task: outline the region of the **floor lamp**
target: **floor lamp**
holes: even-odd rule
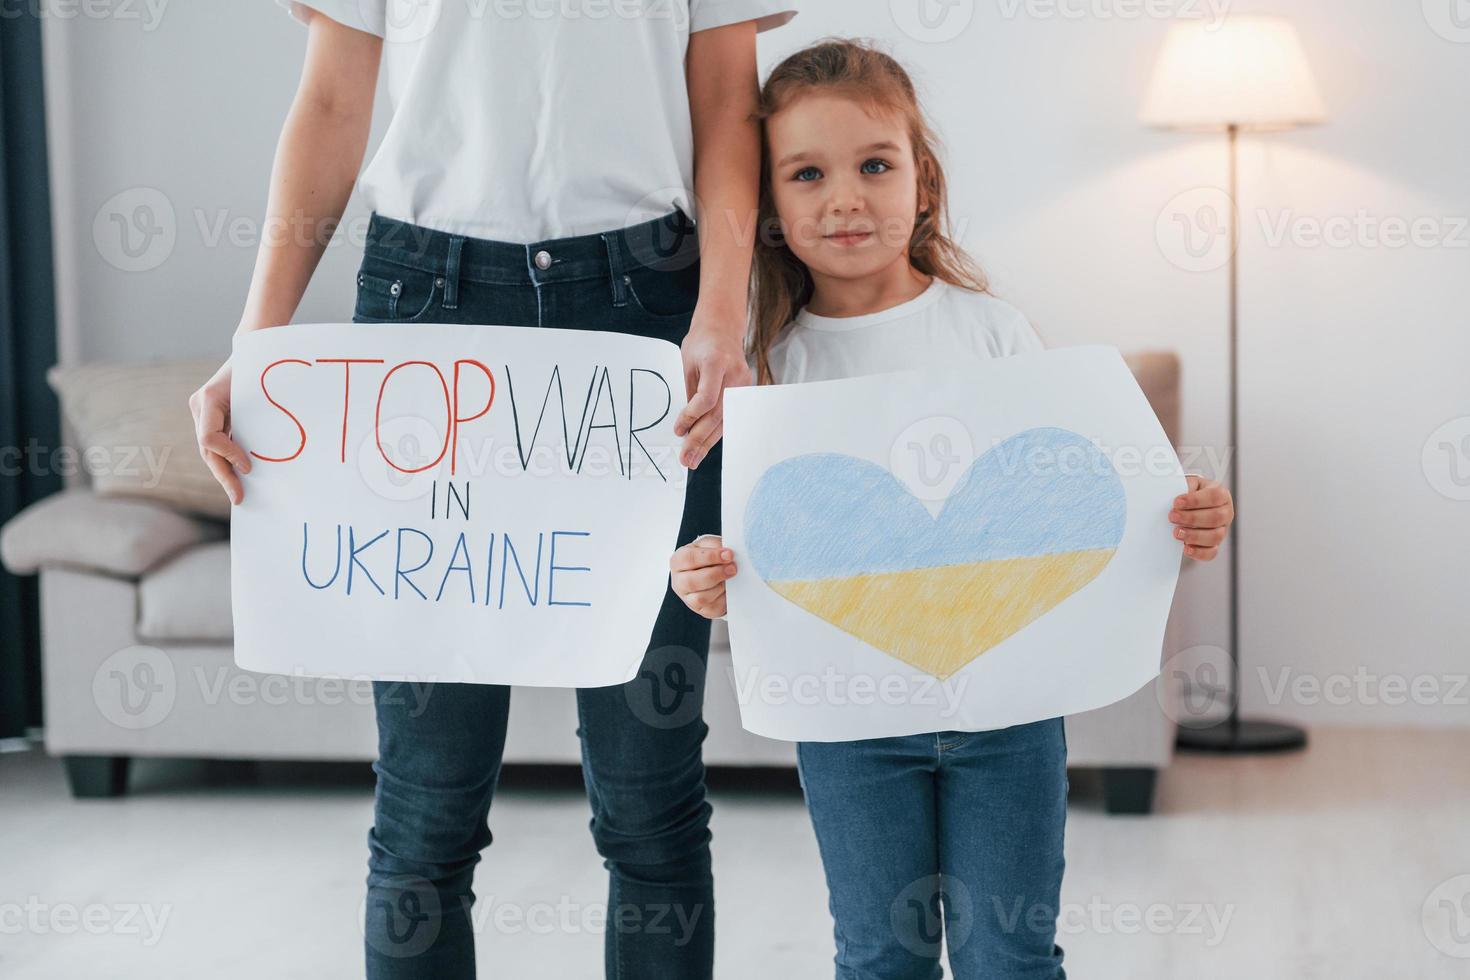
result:
[[[1326,114],[1295,29],[1285,18],[1265,16],[1232,16],[1219,23],[1191,22],[1171,26],[1158,60],[1140,117],[1146,125],[1169,129],[1226,132],[1229,151],[1229,446],[1233,448],[1230,485],[1240,511],[1240,496],[1237,395],[1238,391],[1238,270],[1237,143],[1241,131],[1284,130],[1322,122]],[[1295,725],[1239,718],[1240,684],[1239,579],[1240,517],[1236,518],[1229,541],[1231,674],[1230,711],[1224,722],[1207,727],[1180,729],[1176,742],[1180,748],[1232,753],[1303,748],[1306,733]]]

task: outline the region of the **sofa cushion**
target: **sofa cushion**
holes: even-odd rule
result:
[[[199,452],[187,398],[218,369],[218,361],[187,361],[52,367],[47,379],[60,398],[63,412],[82,454],[81,463],[98,495],[139,497],[156,500],[191,513],[220,518],[229,516],[229,498],[210,473]]]
[[[139,638],[148,641],[229,641],[232,636],[232,620],[229,543],[224,541],[204,544],[186,550],[142,578],[139,584]]]
[[[225,524],[192,518],[167,507],[147,501],[100,497],[86,488],[75,488],[48,497],[22,510],[0,530],[0,558],[9,572],[28,575],[47,565],[63,565],[128,577],[139,576],[170,556],[193,545],[222,538],[228,532]]]

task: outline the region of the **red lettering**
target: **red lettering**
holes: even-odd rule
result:
[[[282,462],[293,460],[299,456],[304,449],[307,439],[306,431],[300,420],[292,413],[273,398],[266,387],[266,375],[273,369],[281,364],[292,363],[310,367],[309,361],[291,358],[276,361],[266,366],[261,372],[259,381],[263,393],[267,401],[285,414],[296,426],[300,435],[300,445],[291,455],[280,457],[266,456],[252,450],[251,455],[263,461]]]
[[[455,361],[453,374],[454,382],[454,404],[450,453],[451,463],[450,476],[454,475],[457,464],[457,449],[458,429],[460,424],[478,419],[488,413],[494,401],[496,390],[496,383],[492,372],[480,361],[472,359],[461,359]],[[474,415],[466,417],[460,416],[459,389],[460,367],[467,364],[472,365],[480,369],[485,375],[490,385],[490,394],[484,407]]]
[[[330,358],[318,358],[316,363],[340,363],[344,365],[344,385],[340,461],[345,462],[345,451],[347,442],[348,422],[348,409],[350,397],[350,372],[352,364],[384,364],[384,359]]]
[[[447,382],[439,368],[430,361],[406,361],[397,365],[388,371],[381,384],[376,408],[374,430],[375,441],[384,460],[392,467],[402,473],[411,474],[425,471],[438,465],[448,451],[455,424],[454,418],[455,414]],[[446,427],[443,447],[436,458],[423,466],[410,469],[398,466],[389,456],[381,440],[381,411],[383,398],[387,385],[393,374],[402,369],[414,365],[424,366],[434,371],[443,391],[446,414]]]

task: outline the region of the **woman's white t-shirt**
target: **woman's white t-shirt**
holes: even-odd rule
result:
[[[769,356],[774,383],[782,384],[830,380],[952,364],[975,358],[990,358],[1045,350],[1043,343],[1020,310],[989,294],[974,292],[934,279],[925,291],[910,301],[877,313],[839,318],[817,316],[804,309],[771,348]]]
[[[382,58],[393,115],[381,143],[358,181],[366,205],[386,216],[453,233],[512,242],[537,242],[636,225],[678,208],[693,217],[693,139],[685,67],[689,33],[754,20],[759,31],[782,25],[796,15],[794,0],[276,0],[304,23],[314,9],[341,23],[385,38]]]

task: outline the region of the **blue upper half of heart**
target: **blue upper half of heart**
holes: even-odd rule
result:
[[[747,504],[745,527],[748,552],[760,576],[767,581],[814,579],[899,571],[1118,546],[1126,522],[1126,495],[1122,482],[1106,456],[1090,441],[1067,429],[1044,427],[1027,430],[1000,443],[975,461],[951,493],[937,519],[888,471],[868,461],[841,454],[821,453],[794,457],[775,464],[762,475]]]

